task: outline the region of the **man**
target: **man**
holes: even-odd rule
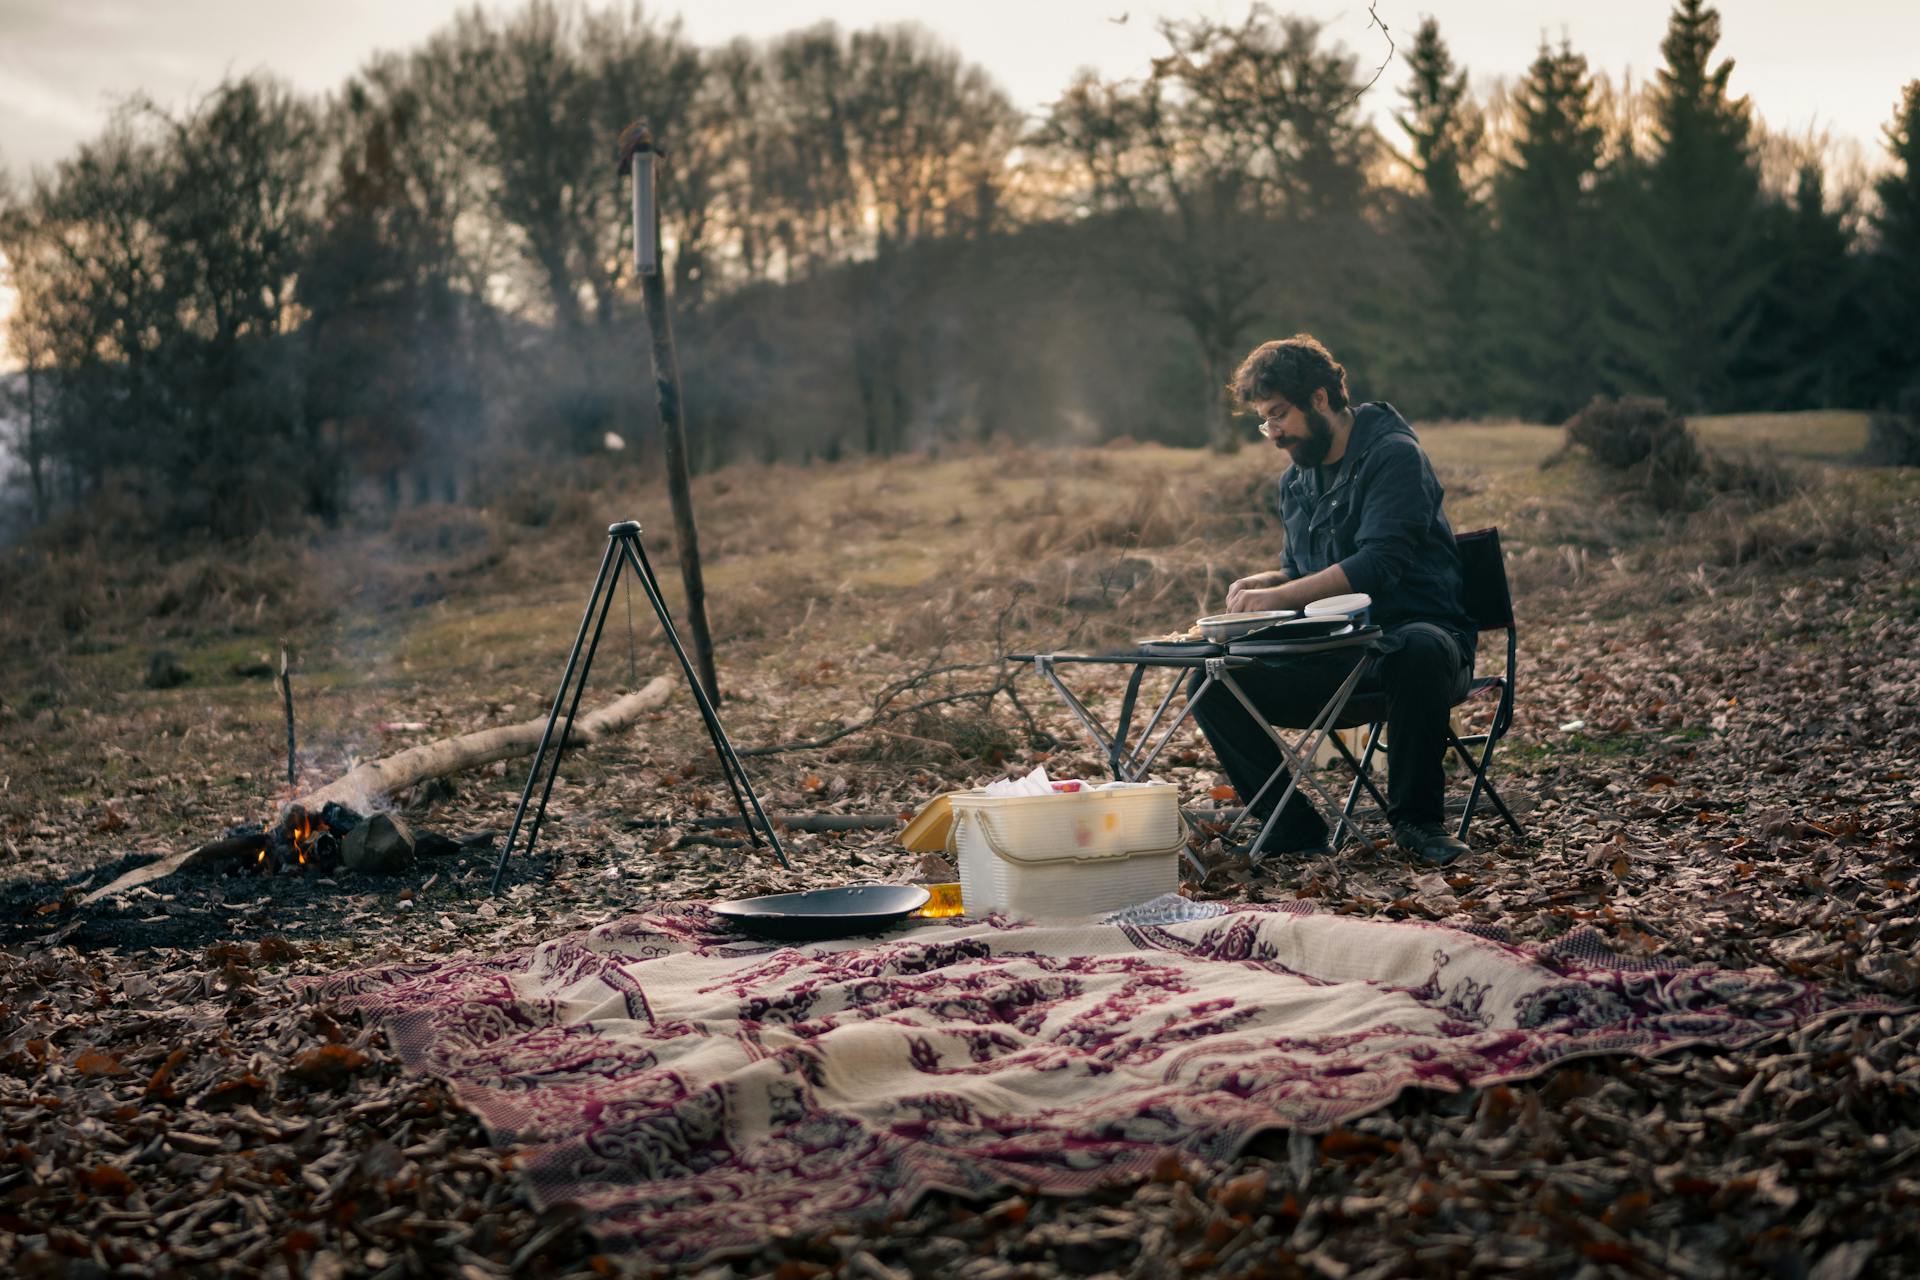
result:
[[[1230,387],[1238,405],[1259,415],[1261,434],[1292,457],[1279,485],[1279,507],[1286,531],[1283,568],[1242,578],[1230,585],[1228,611],[1298,610],[1315,600],[1359,591],[1373,598],[1371,619],[1383,628],[1384,655],[1357,695],[1383,694],[1386,702],[1389,815],[1396,844],[1426,865],[1445,866],[1468,849],[1444,824],[1444,755],[1449,712],[1471,679],[1475,630],[1464,609],[1460,560],[1442,504],[1443,491],[1411,427],[1389,403],[1349,405],[1345,370],[1315,338],[1305,334],[1261,345],[1238,367]],[[1235,677],[1272,724],[1305,727],[1351,668],[1353,655],[1334,651],[1242,669]],[[1194,715],[1243,799],[1251,801],[1282,761],[1271,739],[1234,698],[1212,693],[1195,707]],[[1326,822],[1298,793],[1280,816],[1267,849],[1295,853],[1324,850]],[[1269,788],[1254,816],[1264,821],[1287,783],[1284,776]]]

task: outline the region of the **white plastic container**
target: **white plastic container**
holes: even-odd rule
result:
[[[958,867],[965,913],[971,917],[994,912],[1039,919],[1094,917],[1178,890],[1178,860],[1187,839],[1173,783],[1149,783],[1110,790],[1091,789],[1048,795],[995,797],[962,792],[950,796],[954,822],[948,842]]]

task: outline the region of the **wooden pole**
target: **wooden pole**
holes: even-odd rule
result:
[[[651,341],[650,351],[661,426],[670,500],[686,604],[685,614],[692,661],[709,700],[717,706],[720,698],[705,605],[705,594],[691,499],[680,381],[669,306],[659,262],[641,263],[638,242],[642,218],[650,222],[654,245],[658,246],[658,207],[648,182],[644,210],[636,197],[636,254]],[[636,184],[642,180],[637,167],[654,164],[659,153],[644,122],[637,122],[623,134],[620,149],[621,173],[634,169]]]
[[[287,781],[290,785],[296,782],[296,744],[293,700],[291,691],[289,653],[283,645],[280,656],[279,682],[282,694],[286,725],[287,757]]]

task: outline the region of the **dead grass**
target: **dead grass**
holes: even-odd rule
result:
[[[277,710],[261,684],[231,671],[290,638],[300,655],[314,737],[341,751],[378,749],[355,736],[369,720],[396,718],[402,701],[476,719],[536,712],[565,657],[612,520],[638,518],[671,608],[683,608],[669,505],[656,477],[635,469],[597,478],[579,473],[486,509],[419,508],[341,532],[191,551],[166,561],[144,551],[77,542],[0,557],[0,590],[17,605],[0,617],[5,689],[0,725],[117,706],[150,708],[150,730],[257,733],[270,744]],[[938,650],[978,659],[990,650],[1103,644],[1167,630],[1217,606],[1231,578],[1278,563],[1281,533],[1271,505],[1281,458],[1253,444],[1233,456],[1152,446],[967,453],[821,466],[737,466],[695,481],[711,618],[726,670],[781,678],[830,658],[855,664],[836,678],[857,711],[856,675],[881,677]],[[1907,537],[1919,483],[1908,472],[1841,467],[1817,459],[1851,457],[1865,431],[1860,414],[1705,420],[1701,433],[1719,448],[1729,433],[1770,445],[1828,482],[1767,512],[1721,501],[1684,517],[1660,518],[1610,498],[1605,476],[1578,459],[1544,472],[1537,465],[1561,447],[1560,430],[1519,424],[1443,424],[1423,429],[1458,528],[1501,525],[1520,597],[1573,596],[1591,610],[1630,608],[1649,592],[1700,592],[1743,575],[1809,571],[1828,559],[1874,555]],[[665,667],[652,614],[636,589],[631,661],[623,598],[609,621],[607,672]],[[139,683],[148,653],[163,645],[178,652],[195,679],[184,690],[147,691]],[[935,742],[980,736],[963,725],[898,730]],[[546,515],[526,522],[535,495]]]
[[[1703,444],[1718,452],[1734,455],[1767,451],[1786,459],[1828,463],[1845,463],[1856,457],[1866,445],[1869,413],[1834,409],[1786,413],[1713,415],[1690,418],[1689,422]]]
[[[0,557],[0,739],[0,857],[21,857],[43,840],[40,814],[62,812],[92,841],[73,856],[186,847],[272,811],[285,790],[281,706],[269,683],[234,670],[295,644],[302,777],[311,783],[422,740],[380,725],[418,720],[432,737],[527,719],[547,710],[612,519],[638,517],[675,610],[681,596],[664,492],[636,472],[560,494],[580,516],[538,527],[512,523],[495,511],[410,513],[397,530],[375,520],[353,531],[184,556],[171,563],[79,545]],[[1281,547],[1269,506],[1277,459],[1251,447],[1233,456],[1145,447],[1024,454],[1017,469],[988,453],[877,464],[733,469],[695,481],[727,726],[742,747],[816,737],[862,721],[888,685],[927,667],[933,654],[974,665],[952,687],[987,687],[1003,653],[1096,649],[1182,624],[1218,605],[1231,578],[1276,563]],[[1729,596],[1764,583],[1879,575],[1881,553],[1915,541],[1920,482],[1914,471],[1807,464],[1827,483],[1764,512],[1725,503],[1665,520],[1611,499],[1603,475],[1582,461],[1540,472],[1560,433],[1538,427],[1477,425],[1426,430],[1457,526],[1502,525],[1521,615],[1522,669],[1532,670],[1572,626],[1649,611],[1719,624]],[[864,794],[935,793],[1041,759],[1024,717],[1005,696],[925,710],[808,751],[752,758],[754,779],[782,808],[828,803],[814,785],[849,786],[838,806],[870,805]],[[660,793],[696,811],[721,806],[700,724],[681,700],[603,759],[590,752],[567,769],[577,784],[608,771],[659,780]],[[637,589],[630,647],[623,600],[616,599],[588,702],[673,667]],[[488,824],[505,825],[518,794],[517,776],[460,778],[457,785],[493,805]],[[178,653],[192,681],[163,691],[141,685],[148,653],[162,644]],[[1099,761],[1070,733],[1047,757],[1054,772],[1099,774]],[[1090,677],[1082,693],[1110,711],[1122,684]],[[1014,687],[1042,715],[1059,710],[1029,677]],[[169,590],[181,603],[164,619],[152,607]],[[836,529],[832,512],[859,507]],[[75,631],[61,616],[84,609]]]

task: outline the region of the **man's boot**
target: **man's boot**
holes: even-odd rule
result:
[[[1428,866],[1445,867],[1469,851],[1468,845],[1453,835],[1443,823],[1398,822],[1393,827],[1394,841],[1399,848],[1412,855],[1419,862]]]

